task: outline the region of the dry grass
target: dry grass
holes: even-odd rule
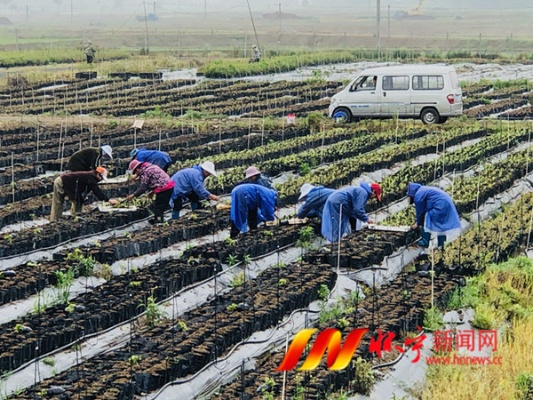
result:
[[[520,375],[533,375],[533,352],[530,347],[533,342],[533,262],[525,257],[520,257],[506,263],[490,267],[479,280],[481,296],[475,302],[476,311],[483,312],[485,321],[491,321],[505,331],[495,356],[501,356],[502,365],[468,366],[462,365],[430,366],[428,370],[428,379],[422,395],[422,399],[441,400],[487,400],[529,399],[517,386],[517,381]]]
[[[522,395],[516,385],[517,377],[522,373],[533,374],[533,353],[530,348],[533,338],[533,318],[528,318],[523,320],[517,320],[509,330],[506,341],[500,345],[496,354],[502,357],[502,365],[478,366],[446,366],[430,367],[428,374],[428,382],[422,394],[422,399],[433,400],[484,400],[488,399],[499,400],[520,399]]]

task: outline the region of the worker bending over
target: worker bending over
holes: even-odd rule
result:
[[[325,204],[330,195],[336,191],[322,186],[317,186],[307,183],[301,186],[301,193],[297,201],[304,201],[304,204],[298,209],[297,216],[299,219],[316,217],[320,219],[322,218],[322,212]]]
[[[172,177],[174,184],[173,194],[170,202],[173,209],[172,216],[173,220],[179,218],[181,208],[182,208],[185,196],[191,201],[191,208],[193,211],[200,208],[200,200],[211,200],[218,201],[219,197],[209,192],[204,185],[204,180],[209,176],[217,176],[214,164],[210,161],[206,161],[201,164],[190,168],[183,169],[175,173]]]
[[[376,183],[369,184],[361,182],[360,186],[350,186],[343,188],[337,190],[329,196],[325,203],[322,215],[322,224],[321,233],[327,240],[333,243],[338,241],[346,234],[351,233],[352,229],[350,220],[358,219],[362,222],[374,223],[366,213],[365,208],[367,201],[374,198],[381,202],[381,187]]]
[[[154,214],[154,218],[149,220],[150,224],[164,223],[164,213],[169,207],[169,201],[173,192],[174,183],[170,178],[166,172],[156,165],[151,164],[147,162],[143,162],[134,160],[129,163],[129,168],[134,176],[137,177],[141,184],[135,192],[127,196],[125,201],[130,201],[135,197],[137,197],[150,190],[156,196],[152,205],[152,210]]]
[[[63,204],[66,196],[71,202],[71,215],[79,214],[82,210],[83,204],[89,193],[92,192],[99,199],[106,202],[109,198],[103,193],[98,184],[106,178],[108,173],[106,169],[102,167],[98,167],[92,171],[69,172],[62,174],[54,180],[54,187],[53,196],[50,219],[51,222],[61,220],[63,209]],[[116,204],[119,202],[114,200],[109,203]]]
[[[411,226],[413,230],[420,228],[421,232],[421,239],[417,242],[419,246],[426,248],[430,245],[431,233],[435,233],[437,236],[438,247],[443,248],[446,240],[446,235],[450,234],[455,231],[459,231],[461,227],[460,219],[458,213],[451,197],[443,190],[439,188],[430,186],[423,186],[417,183],[408,183],[407,195],[411,204],[414,204],[416,213],[416,223]]]
[[[238,236],[239,232],[246,233],[248,229],[253,230],[257,229],[258,223],[265,221],[273,221],[275,218],[276,202],[277,194],[275,190],[269,189],[259,185],[251,184],[243,184],[235,187],[231,193],[231,205],[230,216],[231,222],[230,237],[234,238]]]
[[[76,152],[70,157],[66,169],[72,172],[83,171],[91,171],[102,165],[104,161],[112,159],[112,149],[110,145],[105,145],[100,148],[89,147]]]
[[[147,162],[153,165],[156,165],[166,172],[172,163],[171,158],[168,153],[157,150],[148,150],[144,148],[136,149],[135,147],[130,153],[131,160],[137,160],[141,162]]]

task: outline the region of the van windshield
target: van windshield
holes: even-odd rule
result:
[[[374,90],[376,87],[377,80],[377,76],[369,75],[371,76],[361,76],[354,81],[350,88],[350,91],[367,90]]]

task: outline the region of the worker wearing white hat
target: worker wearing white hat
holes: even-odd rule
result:
[[[73,172],[84,171],[91,171],[102,165],[104,160],[112,160],[112,149],[110,145],[105,145],[100,148],[91,147],[80,150],[74,153],[70,158],[67,164],[67,169]]]
[[[323,186],[315,186],[306,182],[301,188],[301,193],[297,201],[305,201],[298,211],[297,216],[300,219],[314,217],[321,218],[322,216],[322,211],[325,203],[328,198],[335,190],[327,188]]]
[[[173,220],[179,218],[179,214],[182,207],[185,196],[190,200],[192,211],[200,207],[200,200],[211,200],[218,201],[219,197],[209,192],[204,185],[204,180],[209,176],[218,176],[212,161],[206,161],[201,164],[190,168],[183,169],[175,173],[172,177],[172,181],[174,181],[174,189],[170,204],[173,209],[172,216]]]

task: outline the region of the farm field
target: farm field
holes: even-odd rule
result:
[[[522,76],[507,80],[470,82],[463,86],[464,116],[434,126],[412,120],[365,120],[355,124],[336,124],[325,117],[330,98],[346,83],[321,71],[303,79],[206,79],[195,76],[163,80],[157,72],[134,78],[118,74],[92,79],[64,79],[16,83],[0,88],[0,335],[0,399],[172,399],[179,398],[224,399],[281,399],[318,399],[372,393],[376,370],[390,371],[383,365],[388,362],[369,351],[370,339],[378,330],[395,333],[397,346],[450,307],[455,291],[492,263],[504,261],[529,249],[533,206],[531,169],[532,98],[531,81]],[[213,204],[157,226],[149,225],[148,199],[139,199],[133,211],[100,212],[97,201],[90,202],[81,216],[48,223],[54,180],[74,152],[88,146],[112,145],[114,158],[108,166],[115,180],[102,186],[109,197],[126,197],[137,185],[126,177],[130,150],[136,147],[157,148],[169,153],[174,162],[168,173],[212,159],[220,175],[206,179],[206,188],[225,199],[250,164],[272,178],[280,199],[279,218],[286,219],[295,212],[302,183],[313,183],[335,188],[364,181],[377,180],[383,187],[383,204],[368,202],[367,209],[374,219],[390,226],[412,225],[414,215],[404,200],[407,182],[441,185],[452,193],[463,223],[463,233],[449,242],[444,252],[421,254],[413,232],[359,230],[344,238],[337,247],[322,240],[318,224],[266,226],[233,240],[229,238],[229,210],[219,210]],[[324,360],[316,371],[273,372],[285,355],[285,342],[305,327],[336,328],[345,333],[362,326],[369,329],[348,368],[341,371],[327,370]],[[295,113],[297,122],[289,124],[285,116]]]

